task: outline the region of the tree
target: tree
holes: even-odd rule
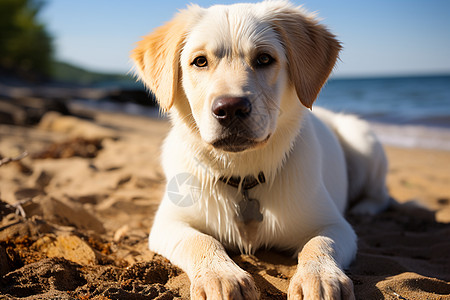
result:
[[[50,76],[52,57],[52,40],[42,23],[38,20],[37,16],[43,5],[43,1],[25,0],[0,0],[0,71],[9,74],[18,75],[27,79],[36,80]]]

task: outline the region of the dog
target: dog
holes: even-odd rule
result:
[[[253,279],[228,256],[226,249],[251,253],[260,248],[273,248],[290,251],[298,260],[298,266],[288,288],[288,299],[354,299],[352,282],[343,271],[353,260],[357,249],[355,232],[342,215],[350,207],[353,213],[374,214],[388,206],[389,197],[385,183],[387,162],[382,146],[365,122],[351,115],[338,114],[312,106],[335,64],[342,46],[336,37],[311,14],[285,1],[266,1],[254,4],[215,5],[207,9],[192,5],[181,11],[170,21],[142,39],[131,53],[138,76],[155,95],[162,110],[168,112],[172,127],[162,146],[162,164],[167,180],[166,192],[156,214],[149,238],[149,249],[162,255],[186,272],[191,282],[190,292],[193,299],[256,299],[260,296]]]

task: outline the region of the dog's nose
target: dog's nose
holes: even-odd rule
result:
[[[227,125],[231,123],[234,119],[243,119],[247,118],[250,114],[252,108],[251,103],[249,99],[245,97],[224,97],[214,100],[212,107],[212,113],[215,118],[223,125]]]

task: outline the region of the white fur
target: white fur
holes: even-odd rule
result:
[[[299,259],[299,267],[289,286],[289,297],[322,298],[353,298],[352,283],[341,269],[349,265],[356,253],[356,235],[342,215],[350,202],[360,197],[366,200],[355,205],[354,212],[375,213],[387,205],[389,198],[384,184],[387,166],[383,150],[366,123],[352,116],[335,114],[315,107],[312,112],[302,105],[289,73],[285,45],[271,25],[277,22],[278,13],[289,11],[305,14],[283,1],[267,1],[259,4],[242,4],[230,6],[216,6],[206,9],[193,6],[183,13],[195,17],[186,33],[179,61],[182,81],[177,87],[170,113],[173,127],[163,145],[162,164],[168,183],[180,174],[191,174],[201,185],[193,197],[195,203],[187,207],[177,206],[170,198],[170,189],[165,195],[157,212],[149,240],[150,249],[165,256],[185,271],[191,280],[191,297],[196,298],[256,298],[258,294],[251,276],[236,265],[226,254],[224,247],[251,254],[260,247],[290,250]],[[211,115],[211,103],[220,95],[247,96],[253,104],[252,116],[246,123],[258,146],[236,153],[214,148],[210,143],[224,134],[223,128]],[[264,217],[262,222],[251,226],[244,226],[236,220],[235,204],[242,200],[241,191],[218,180],[222,177],[256,175],[263,171],[267,180],[249,191],[250,197],[259,200]],[[253,69],[250,65],[255,47],[276,57],[276,65],[266,69]],[[192,67],[191,61],[198,55],[208,56],[209,68],[200,70]],[[146,81],[145,67],[141,66],[141,77]]]

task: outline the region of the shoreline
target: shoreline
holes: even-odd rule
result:
[[[422,149],[432,149],[446,151],[450,151],[450,128],[408,124],[401,125],[385,123],[369,122],[373,130],[382,143],[383,145],[392,146],[408,149],[413,149],[417,148]]]
[[[440,126],[417,124],[412,123],[398,124],[387,122],[383,122],[372,119],[365,119],[359,116],[358,117],[369,123],[375,133],[384,145],[410,149],[416,148],[425,149],[432,149],[450,151],[450,127],[444,125]],[[131,103],[119,103],[110,101],[96,102],[85,100],[76,100],[68,106],[73,109],[91,111],[102,111],[106,113],[124,113],[130,116],[136,116],[150,119],[167,120],[166,116],[162,115],[158,107],[146,107]]]
[[[379,95],[375,96],[371,94],[384,87],[383,82],[387,79],[400,81],[399,86],[406,79],[425,79],[429,80],[440,79],[450,80],[449,75],[439,76],[398,77],[353,79],[339,79],[333,80],[344,82],[344,86],[336,86],[330,82],[324,89],[315,105],[336,111],[355,115],[370,123],[375,132],[384,144],[399,147],[450,150],[450,106],[441,100],[448,94],[447,90],[437,91],[432,96],[441,99],[430,103],[428,107],[419,108],[417,97],[422,97],[425,91],[420,89],[411,94],[412,100],[411,107],[405,106],[405,99],[404,94],[410,90],[403,90],[394,84],[389,84],[388,89],[393,95],[401,98],[402,103],[396,110],[392,108],[387,109],[386,99]],[[45,102],[58,102],[57,106],[67,106],[69,111],[90,111],[94,114],[98,111],[113,113],[125,113],[136,116],[142,116],[150,118],[164,119],[155,103],[155,99],[144,89],[121,87],[93,87],[54,83],[41,86],[23,83],[17,85],[0,83],[0,113],[3,108],[9,109],[15,99],[22,103],[17,106],[27,106],[26,101],[35,102],[37,98],[43,103],[39,105],[46,106]],[[374,86],[354,86],[350,83],[354,81],[375,82]],[[382,97],[379,103],[374,102],[376,97]],[[438,102],[437,108],[431,107]],[[35,108],[33,103],[30,107]],[[356,110],[360,113],[351,112]]]
[[[430,149],[450,151],[450,127],[442,126],[434,126],[411,124],[396,124],[363,119],[370,124],[371,127],[383,145],[411,149],[417,148],[422,149]],[[153,119],[164,120],[168,118],[160,114],[159,108],[143,107],[132,104],[126,104],[110,103],[107,111],[112,113],[125,112],[131,116],[138,116]],[[79,102],[82,106],[84,105]]]

